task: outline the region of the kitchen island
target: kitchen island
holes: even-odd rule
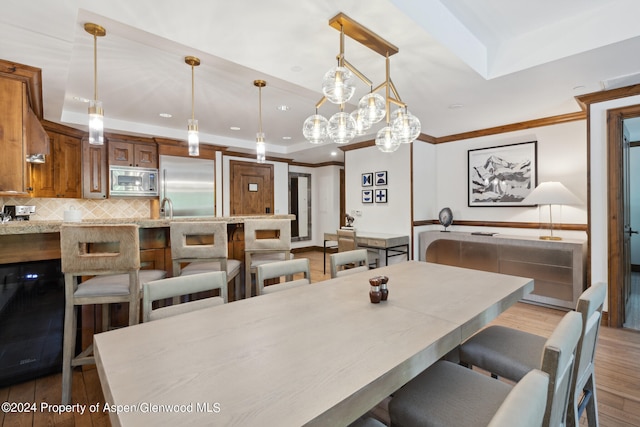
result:
[[[56,259],[60,259],[59,231],[63,221],[34,221],[11,221],[0,225],[0,264],[5,264]],[[253,215],[222,217],[177,217],[173,219],[125,218],[96,219],[81,221],[87,224],[137,224],[140,228],[141,251],[163,249],[170,248],[169,235],[169,228],[172,221],[224,221],[231,225],[233,230],[240,228],[246,219],[264,218],[277,219],[294,219],[293,215],[287,214],[283,215]],[[238,256],[240,251],[234,248],[230,240],[230,255]],[[170,259],[170,254],[167,250],[163,259]],[[145,257],[141,254],[143,264]],[[240,239],[240,235],[232,238]],[[156,252],[156,258],[160,255]],[[171,263],[167,265],[169,269]]]

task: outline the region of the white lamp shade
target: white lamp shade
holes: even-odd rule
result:
[[[570,191],[560,182],[544,182],[540,184],[521,202],[526,205],[581,205],[582,201]]]

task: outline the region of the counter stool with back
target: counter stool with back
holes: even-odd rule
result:
[[[103,330],[107,330],[109,325],[108,305],[114,303],[129,303],[128,325],[133,325],[139,323],[141,283],[164,278],[167,272],[159,270],[148,270],[140,271],[140,251],[138,226],[131,224],[120,225],[92,224],[88,225],[74,224],[63,224],[60,229],[61,265],[65,281],[65,308],[63,342],[62,404],[69,404],[71,400],[72,367],[95,363],[92,343],[78,355],[75,354],[78,310],[82,305],[103,304]],[[83,276],[95,276],[80,283]]]

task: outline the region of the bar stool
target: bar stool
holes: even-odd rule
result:
[[[252,296],[252,274],[256,274],[258,265],[277,261],[281,261],[291,259],[291,224],[289,219],[247,219],[244,223],[245,261],[245,298]]]
[[[108,314],[107,305],[113,303],[129,303],[129,325],[137,324],[139,319],[141,283],[166,277],[166,272],[159,270],[145,270],[144,275],[140,271],[140,254],[138,226],[133,224],[117,225],[101,225],[62,224],[60,231],[61,255],[61,265],[65,281],[65,307],[63,348],[62,403],[69,404],[71,399],[72,367],[95,363],[92,344],[76,356],[75,351],[77,320],[77,309],[83,305],[104,304],[103,313],[103,329],[108,328]],[[77,280],[83,276],[96,276],[81,283]]]
[[[171,250],[173,265],[173,276],[189,275],[217,271],[225,271],[228,282],[233,280],[234,291],[228,293],[235,296],[235,300],[241,299],[241,261],[234,259],[228,259],[228,245],[227,222],[218,221],[176,222],[170,224]],[[190,263],[182,269],[181,265],[184,263]]]

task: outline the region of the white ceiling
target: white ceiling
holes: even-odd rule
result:
[[[85,21],[105,26],[108,35],[98,39],[98,97],[104,104],[106,130],[186,139],[186,122],[191,113],[191,68],[183,62],[186,55],[197,55],[203,64],[195,69],[195,115],[200,124],[201,142],[231,146],[234,150],[252,152],[258,125],[258,90],[252,80],[265,79],[268,85],[263,89],[263,122],[268,154],[311,163],[343,159],[335,143],[314,146],[305,141],[300,128],[306,117],[314,113],[314,105],[320,98],[323,73],[336,64],[340,34],[327,21],[341,11],[399,48],[399,53],[391,57],[391,77],[402,99],[422,122],[422,132],[435,137],[578,111],[574,96],[613,87],[617,82],[634,83],[640,68],[640,28],[635,21],[640,14],[640,3],[636,0],[351,0],[267,0],[255,1],[187,0],[113,0],[98,2],[90,0],[2,0],[0,58],[41,68],[43,75],[44,119],[86,129],[87,105],[77,98],[93,98],[93,37],[82,29]],[[344,56],[377,85],[384,80],[384,58],[347,37]],[[327,118],[339,110],[327,102],[319,110]],[[356,141],[372,139],[380,124]],[[360,83],[354,100],[369,89]],[[277,111],[279,104],[291,107],[288,112]],[[160,113],[172,113],[172,119],[161,118]],[[356,100],[346,110],[354,110]]]

